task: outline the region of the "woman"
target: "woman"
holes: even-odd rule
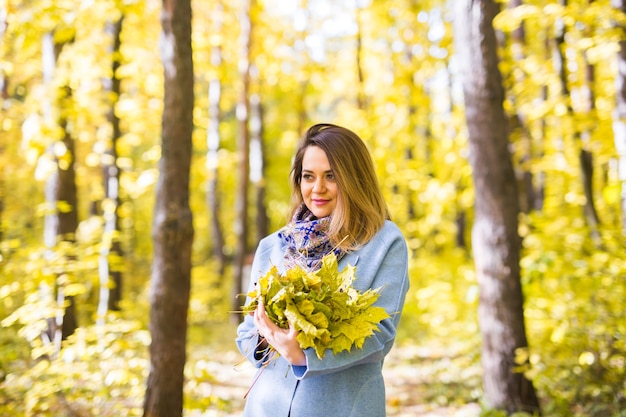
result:
[[[350,265],[356,266],[354,288],[362,292],[370,288],[383,288],[375,305],[384,307],[391,318],[381,321],[375,334],[367,338],[361,349],[354,348],[334,355],[330,350],[319,360],[313,348],[301,349],[296,339],[297,333],[293,328],[283,330],[270,321],[261,303],[252,315],[247,315],[237,330],[237,347],[259,369],[248,395],[244,413],[244,417],[385,417],[385,390],[382,372],[383,360],[392,347],[408,287],[407,252],[405,240],[396,225],[389,220],[388,212],[367,147],[356,134],[347,129],[332,124],[317,124],[307,131],[296,152],[291,171],[293,205],[290,222],[283,228],[263,239],[258,246],[253,263],[250,292],[258,280],[275,264],[281,272],[296,265],[315,271],[323,256],[334,250],[339,260],[339,271]],[[267,354],[269,345],[279,353],[278,359],[268,360]]]

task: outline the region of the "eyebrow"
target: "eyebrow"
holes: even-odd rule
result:
[[[302,172],[313,173],[315,172],[313,170],[303,169],[302,168]],[[333,173],[332,169],[330,170],[324,171],[324,173]]]

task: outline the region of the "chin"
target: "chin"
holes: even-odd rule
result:
[[[332,210],[328,206],[320,207],[315,206],[312,202],[310,204],[306,204],[306,205],[309,210],[315,217],[320,218],[326,217],[332,214]]]
[[[329,216],[332,213],[327,210],[314,209],[310,211],[318,218],[321,218]]]

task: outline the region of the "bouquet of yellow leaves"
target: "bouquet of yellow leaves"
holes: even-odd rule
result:
[[[303,349],[313,347],[319,359],[324,357],[326,349],[332,349],[334,354],[345,350],[349,351],[354,347],[361,348],[366,338],[372,335],[378,328],[378,324],[389,316],[384,308],[373,305],[380,295],[380,289],[369,289],[364,292],[360,292],[353,288],[352,284],[355,279],[355,267],[350,265],[339,272],[337,258],[333,252],[323,257],[321,268],[311,273],[298,266],[290,269],[282,276],[274,266],[260,278],[255,290],[247,294],[252,301],[242,308],[244,313],[251,313],[256,309],[259,301],[263,302],[268,317],[281,328],[288,328],[290,323],[298,332],[297,340]]]

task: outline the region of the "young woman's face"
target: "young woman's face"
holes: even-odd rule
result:
[[[300,186],[302,196],[305,204],[310,211],[318,218],[329,216],[335,209],[337,201],[338,188],[326,154],[324,150],[317,146],[309,146],[303,155],[301,181]]]

